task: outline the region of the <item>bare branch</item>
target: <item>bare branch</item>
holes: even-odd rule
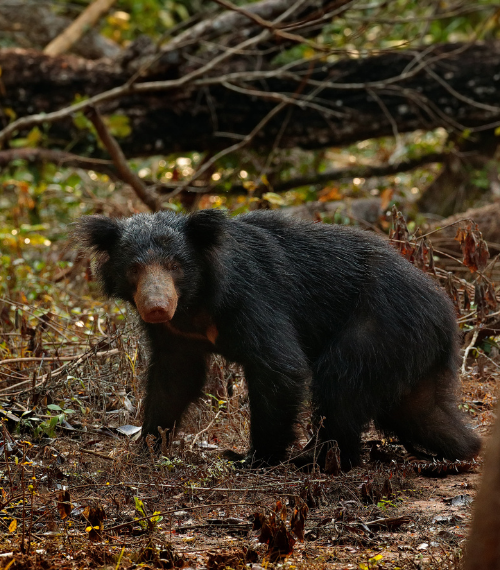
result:
[[[46,123],[54,122],[70,116],[75,113],[95,106],[101,103],[133,93],[138,92],[144,93],[153,91],[174,89],[185,85],[211,70],[219,64],[230,57],[239,50],[258,43],[270,35],[268,31],[263,31],[259,35],[242,42],[237,46],[228,50],[201,67],[189,73],[178,79],[165,81],[136,84],[125,83],[124,85],[109,90],[90,98],[52,113],[43,113],[27,116],[12,122],[0,132],[0,144],[18,130]],[[151,88],[153,84],[158,84]]]
[[[16,45],[41,51],[46,46],[69,27],[73,20],[55,10],[51,0],[1,0],[0,5],[0,34],[4,46],[12,42]],[[98,33],[95,28],[87,30],[84,37],[71,46],[71,52],[76,54],[86,59],[97,60],[103,57],[112,58],[118,57],[121,52],[120,47],[114,42]]]
[[[5,365],[9,365],[17,363],[36,362],[69,362],[80,359],[83,355],[77,355],[75,356],[56,356],[52,357],[48,356],[40,357],[23,357],[0,360],[0,366]],[[119,349],[110,349],[112,350],[96,352],[94,356],[100,357],[104,357],[119,354]]]
[[[377,165],[360,165],[344,168],[332,169],[319,173],[297,177],[272,185],[272,192],[280,193],[304,186],[324,184],[339,180],[351,180],[355,178],[368,178],[388,176],[410,171],[428,164],[444,162],[449,153],[430,153],[417,158],[405,160],[396,164],[389,163]],[[177,185],[167,184],[158,189],[160,193],[164,193],[169,189],[174,191],[168,197],[177,195],[184,191],[200,194],[219,194],[223,192],[218,186],[185,188],[186,183],[178,183]],[[248,195],[248,190],[242,186],[236,185],[226,192],[231,195]],[[260,195],[265,192],[269,191],[269,186],[261,185],[254,190],[254,195]],[[193,181],[189,180],[189,184]]]
[[[288,104],[287,101],[283,101],[275,107],[257,124],[253,130],[240,141],[221,151],[206,161],[203,165],[190,179],[186,181],[169,195],[168,198],[171,198],[178,194],[196,180],[212,166],[216,161],[225,156],[242,148],[251,142],[256,135],[261,131],[264,126]]]
[[[228,0],[213,0],[217,3],[233,11],[243,15],[261,27],[269,30],[276,36],[297,43],[304,43],[309,45],[315,49],[324,52],[332,51],[328,47],[317,43],[308,39],[301,35],[295,34],[279,28],[273,23],[263,18],[258,14],[253,12],[246,8],[237,6]],[[339,0],[333,3],[337,11],[343,8],[347,9],[347,6],[352,3],[352,0]]]
[[[287,19],[293,14],[295,18],[304,18],[311,12],[322,14],[338,3],[345,4],[347,0],[337,0],[337,2],[325,1],[315,6],[307,0],[297,0],[291,5],[290,0],[262,0],[262,1],[249,4],[242,7],[231,6],[227,3],[217,2],[230,10],[209,19],[204,20],[172,39],[161,49],[164,54],[215,35],[219,37],[230,32],[246,27],[249,18],[263,28],[275,29],[280,22]],[[260,23],[266,21],[266,26]]]
[[[389,163],[378,165],[359,165],[351,167],[334,169],[329,170],[310,176],[297,177],[277,184],[273,187],[273,192],[284,192],[302,186],[327,183],[337,180],[359,178],[368,178],[394,175],[403,172],[407,172],[431,163],[441,163],[446,159],[447,153],[430,153],[420,157],[403,161],[396,164]]]
[[[87,170],[93,170],[109,176],[113,179],[117,179],[117,174],[114,170],[112,161],[100,159],[82,157],[78,155],[62,151],[38,148],[19,148],[0,151],[0,168],[6,166],[13,161],[18,160],[25,160],[29,162],[50,162],[65,167],[81,168]]]
[[[117,0],[94,0],[78,17],[68,28],[48,44],[44,50],[44,53],[51,56],[56,56],[66,52],[75,43],[87,32],[89,28],[93,27],[103,14],[105,14]]]
[[[500,108],[494,94],[496,68],[500,59],[500,44],[496,42],[469,45],[453,44],[437,45],[420,50],[398,50],[373,57],[327,62],[314,57],[311,61],[291,62],[272,69],[256,65],[255,54],[246,55],[244,51],[272,38],[272,33],[267,29],[233,47],[218,46],[222,51],[209,61],[200,64],[196,59],[174,64],[179,68],[170,71],[168,77],[178,74],[178,78],[155,81],[127,84],[128,72],[104,62],[92,63],[68,58],[65,65],[39,54],[24,55],[18,50],[0,52],[0,63],[5,90],[4,107],[12,108],[20,118],[9,125],[0,133],[0,140],[4,140],[20,129],[64,121],[51,129],[51,137],[60,141],[77,140],[76,152],[88,152],[78,143],[77,130],[70,120],[71,114],[97,104],[102,114],[122,113],[133,118],[134,133],[120,142],[125,155],[130,156],[197,150],[215,153],[223,148],[225,138],[241,139],[273,109],[277,102],[287,101],[292,109],[292,116],[281,138],[280,147],[308,149],[340,145],[377,136],[388,136],[418,129],[481,130],[486,123],[491,129],[500,118]],[[266,126],[266,137],[256,137],[253,144],[267,150],[277,134],[277,125],[272,122]],[[47,113],[22,117],[33,107],[25,102],[37,99],[36,107],[45,109]],[[458,98],[449,89],[426,72],[427,66],[462,97]],[[65,107],[77,93],[90,97],[76,104]],[[44,70],[43,90],[38,89],[40,79],[36,72],[42,65]],[[171,129],[171,125],[190,124],[189,130]],[[305,86],[299,96],[291,96],[300,85]],[[82,83],[86,86],[83,94],[80,90]],[[98,93],[99,85],[107,91]]]
[[[110,133],[99,114],[95,108],[90,108],[87,112],[87,116],[94,126],[100,139],[108,151],[121,178],[131,186],[140,200],[150,208],[154,212],[160,210],[160,204],[156,197],[150,192],[142,181],[129,167],[125,157],[119,145],[116,140]]]

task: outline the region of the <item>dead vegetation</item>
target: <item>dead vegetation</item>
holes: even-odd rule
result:
[[[138,442],[141,419],[141,379],[147,359],[134,318],[89,301],[87,284],[73,276],[61,285],[70,290],[81,310],[68,319],[23,302],[1,301],[0,413],[2,417],[1,459],[0,568],[207,568],[211,570],[250,568],[402,568],[458,568],[468,530],[471,506],[479,478],[480,464],[441,462],[409,456],[396,441],[383,440],[373,429],[365,435],[365,465],[346,474],[331,475],[313,465],[309,473],[296,470],[290,463],[266,470],[249,470],[219,457],[223,449],[242,451],[247,444],[248,412],[244,380],[238,367],[214,358],[204,399],[192,407],[174,439],[162,441],[162,452],[144,451]],[[454,298],[464,332],[462,405],[475,429],[486,435],[491,424],[500,359],[494,339],[498,314],[498,289],[487,275],[494,262],[487,261],[482,238],[473,224],[462,223],[459,234],[465,258],[453,262],[469,268],[469,279],[444,271],[433,255],[432,236],[410,236],[402,217],[395,213],[393,239],[404,255],[425,270],[436,274]],[[311,434],[306,413],[301,424],[302,445]]]

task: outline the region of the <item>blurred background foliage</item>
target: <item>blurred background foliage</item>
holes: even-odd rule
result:
[[[83,214],[127,215],[147,210],[127,187],[95,171],[15,160],[0,170],[0,295],[2,299],[56,313],[65,318],[94,311],[122,313],[119,306],[95,305],[86,295],[87,286],[77,289],[78,279],[70,272],[77,259],[74,252],[68,249],[66,240],[71,222]],[[328,201],[380,197],[383,211],[389,213],[393,204],[404,205],[411,218],[410,228],[414,228],[425,219],[411,206],[441,170],[438,165],[429,165],[407,173],[379,178],[356,178],[323,185],[308,185],[280,194],[270,191],[259,197],[248,194],[234,195],[227,192],[235,183],[250,191],[279,173],[281,179],[353,165],[394,162],[402,157],[411,158],[426,152],[441,152],[449,145],[447,133],[443,128],[427,132],[421,131],[359,142],[350,146],[313,151],[274,149],[268,157],[248,149],[223,157],[209,173],[214,193],[200,198],[196,208],[224,208],[235,214],[257,207],[279,208],[298,205],[311,201]],[[443,42],[461,42],[498,39],[499,6],[483,0],[473,2],[398,0],[393,2],[374,1],[355,5],[318,31],[314,42],[332,50],[326,57],[330,61],[347,56],[354,58],[400,47],[407,49]],[[97,31],[123,49],[144,34],[157,43],[167,43],[173,34],[221,9],[214,3],[198,0],[118,0],[111,10],[99,23]],[[131,168],[142,178],[158,183],[181,182],[189,178],[206,157],[203,153],[193,152],[180,155],[157,156],[129,161]],[[464,205],[471,206],[486,204],[494,197],[490,166],[472,172],[474,183],[481,192]],[[89,0],[57,0],[49,3],[53,12],[73,19],[89,4]],[[10,141],[11,148],[46,146],[48,130],[36,126],[28,135]],[[281,62],[318,57],[318,52],[310,42],[282,51],[276,58]],[[105,117],[108,127],[118,141],[131,132],[127,117],[116,115]],[[82,114],[73,119],[88,144],[89,153],[99,144],[92,125]],[[175,197],[162,204],[178,212],[189,210],[192,206]],[[341,223],[357,223],[340,212],[326,220]],[[18,45],[11,37],[0,35],[0,47]],[[4,319],[12,319],[14,307],[7,304],[4,308]],[[379,229],[388,230],[389,215],[380,217]],[[84,326],[93,331],[96,322],[84,319]],[[238,5],[248,4],[248,0],[237,0]],[[73,280],[71,288],[67,286],[69,276]]]

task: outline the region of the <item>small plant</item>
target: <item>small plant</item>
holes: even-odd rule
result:
[[[183,461],[179,458],[173,458],[163,457],[159,464],[161,466],[166,467],[169,472],[173,472],[176,468],[183,466]]]
[[[227,409],[227,401],[223,399],[221,399],[216,396],[206,392],[206,396],[210,398],[212,400],[211,404],[212,402],[213,407],[218,409],[219,410],[223,410]]]
[[[380,554],[379,554],[372,557],[368,560],[368,564],[362,563],[361,562],[358,566],[360,570],[370,570],[375,569],[379,567],[379,563],[383,558],[384,557]]]
[[[397,507],[391,500],[385,499],[381,499],[381,500],[377,502],[377,507],[381,509],[382,510],[387,510],[388,507],[398,508]]]
[[[163,516],[160,515],[160,511],[156,511],[150,516],[146,514],[145,506],[142,500],[141,501],[138,497],[134,497],[136,513],[140,516],[134,517],[141,527],[143,531],[152,532],[157,528],[158,524],[163,520]]]
[[[231,475],[235,470],[234,465],[230,462],[224,459],[219,458],[209,465],[204,477],[202,477],[201,482],[206,485],[212,484],[220,479]]]
[[[43,421],[34,429],[33,434],[35,438],[39,438],[43,435],[50,438],[54,438],[55,436],[56,427],[66,421],[68,415],[75,413],[75,411],[71,409],[64,409],[56,404],[49,404],[47,407],[49,411],[48,412],[49,417]],[[59,412],[55,415],[51,415],[50,411],[55,412]]]

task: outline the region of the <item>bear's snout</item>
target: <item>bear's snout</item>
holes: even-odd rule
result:
[[[161,306],[158,304],[154,304],[153,307],[143,310],[141,316],[145,322],[154,323],[166,322],[170,321],[173,316],[169,310],[169,306]]]
[[[143,267],[139,275],[134,300],[138,311],[141,317],[145,322],[152,323],[156,323],[169,322],[173,317],[177,308],[178,296],[173,279],[169,271],[160,265],[154,264]]]

